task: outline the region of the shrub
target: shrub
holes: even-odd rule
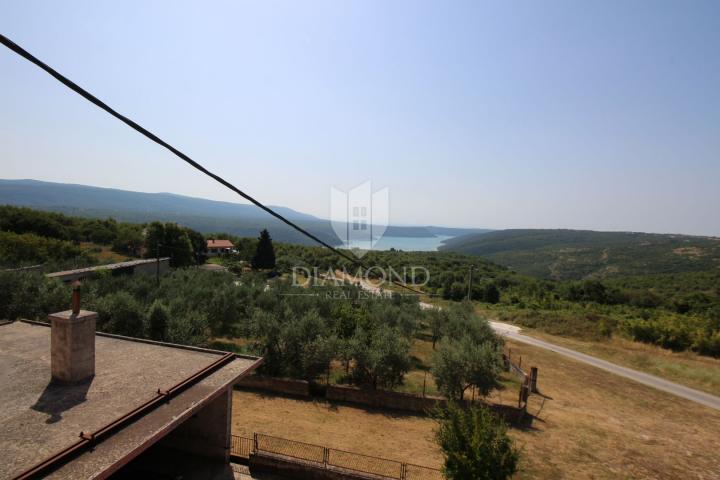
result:
[[[473,405],[465,410],[451,401],[446,408],[435,413],[439,426],[436,432],[436,439],[442,450],[444,458],[443,473],[448,480],[503,480],[509,478],[516,472],[519,460],[519,452],[507,434],[507,428],[503,422],[486,407]]]
[[[168,326],[170,322],[170,312],[167,306],[157,299],[150,307],[148,314],[148,324],[146,330],[149,337],[154,340],[163,341],[167,338],[168,332]]]
[[[144,310],[140,303],[132,296],[128,293],[124,291],[119,291],[102,297],[97,304],[98,318],[98,330],[121,335],[137,337],[143,337],[143,326]]]

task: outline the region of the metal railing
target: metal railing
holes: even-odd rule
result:
[[[254,433],[253,438],[242,437],[233,435],[231,453],[240,457],[249,458],[250,454],[263,454],[283,457],[291,461],[312,465],[318,468],[343,470],[368,474],[379,478],[401,480],[442,480],[443,476],[440,470],[367,455],[360,454],[272,436]]]
[[[251,438],[244,437],[232,435],[231,440],[231,453],[239,457],[245,458],[249,458],[250,454],[253,450],[253,439]]]

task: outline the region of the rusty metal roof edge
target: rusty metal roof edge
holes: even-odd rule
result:
[[[209,353],[219,355],[224,355],[228,353],[233,353],[236,358],[251,360],[261,359],[262,357],[219,350],[201,347],[164,342],[147,339],[126,336],[97,331],[96,330],[95,335],[115,339],[147,344],[200,352],[203,353]],[[35,325],[49,327],[50,323],[36,320],[20,319],[19,322]],[[13,321],[8,321],[8,323],[13,323]]]
[[[242,378],[248,375],[260,366],[264,362],[264,357],[259,357],[256,361],[235,378],[226,382],[221,386],[211,395],[200,403],[194,405],[182,415],[176,418],[172,425],[155,434],[152,438],[140,445],[135,449],[124,456],[104,471],[99,473],[94,479],[97,480],[103,480],[109,477],[122,468],[139,455],[151,447],[158,441],[173,430],[180,424],[195,413],[206,404],[211,402],[221,394],[221,391],[232,387]]]
[[[86,436],[81,436],[80,440],[31,467],[14,478],[14,480],[26,480],[40,478],[68,461],[80,451],[99,441],[109,434],[140,418],[162,404],[208,376],[227,364],[236,359],[235,353],[227,352],[221,358],[178,383],[165,393],[159,393],[150,400]],[[263,359],[259,359],[256,363],[260,364]]]

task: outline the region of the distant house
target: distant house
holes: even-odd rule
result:
[[[209,257],[213,257],[225,254],[232,253],[236,253],[235,247],[231,241],[222,239],[207,239],[207,249]]]

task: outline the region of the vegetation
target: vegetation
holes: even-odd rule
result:
[[[501,480],[509,478],[516,472],[520,455],[507,433],[507,426],[485,406],[472,405],[466,408],[461,407],[453,402],[449,402],[446,409],[439,410],[436,415],[439,426],[436,432],[436,439],[442,450],[444,458],[443,473],[448,480],[464,480],[468,479],[487,480]]]
[[[145,242],[147,246],[145,258],[170,257],[170,266],[174,268],[202,264],[207,260],[207,246],[205,238],[200,233],[173,223],[152,222],[148,227]]]
[[[18,266],[42,263],[52,260],[67,260],[83,256],[83,251],[79,246],[67,241],[44,237],[29,233],[19,234],[11,232],[0,231],[0,262],[8,266]]]
[[[274,269],[276,265],[276,259],[274,250],[272,240],[267,229],[263,229],[260,234],[257,244],[255,255],[253,256],[251,264],[254,269]]]
[[[433,323],[441,323],[431,328],[438,328],[440,343],[434,354],[432,372],[439,391],[447,398],[454,400],[462,400],[466,391],[473,386],[482,396],[486,396],[499,385],[499,378],[502,366],[501,361],[501,350],[503,342],[490,328],[487,321],[476,316],[471,305],[466,303],[459,306],[452,306],[441,314],[433,313]]]
[[[720,238],[626,232],[604,232],[573,230],[524,230],[518,229],[460,236],[447,241],[442,250],[478,255],[499,264],[507,266],[520,273],[541,278],[561,280],[577,280],[590,277],[606,277],[710,271],[720,268]]]
[[[172,223],[154,222],[148,225],[120,223],[111,218],[103,220],[68,216],[59,213],[39,211],[21,207],[0,206],[0,265],[10,268],[39,264],[47,264],[46,271],[87,266],[98,263],[97,254],[103,245],[124,255],[139,256],[144,249],[146,257],[153,257],[157,254],[170,257],[172,266],[179,267],[204,263],[206,256],[206,243],[203,235],[191,229]],[[82,245],[89,244],[89,248]]]
[[[609,258],[623,258],[623,272],[641,269],[630,257],[636,255],[639,262],[649,263],[649,256],[656,255],[673,273],[598,276],[579,280],[555,280],[525,276],[475,256],[451,252],[369,251],[363,262],[380,267],[365,272],[324,248],[273,243],[268,232],[262,232],[259,239],[212,234],[216,238],[229,238],[236,246],[239,253],[215,259],[235,274],[243,275],[248,264],[270,268],[282,275],[301,269],[317,279],[340,269],[375,280],[399,280],[414,284],[431,296],[451,303],[467,298],[469,275],[472,269],[470,296],[481,314],[562,336],[600,340],[616,335],[678,351],[691,350],[705,355],[720,356],[720,269],[716,268],[713,239],[631,234],[591,235],[587,232],[539,231],[510,237],[508,250],[541,247],[569,253],[556,245],[608,242]],[[97,263],[101,247],[134,256],[143,250],[146,257],[169,256],[174,267],[191,266],[205,261],[205,239],[200,233],[173,223],[129,224],[106,220],[93,220],[9,206],[0,207],[0,263],[9,268],[46,262],[45,269],[60,270],[68,263],[75,267]],[[379,376],[392,377],[405,368],[396,361],[389,371],[385,359],[366,355],[363,349],[370,345],[377,350],[384,340],[376,328],[350,342],[357,326],[365,328],[362,318],[342,319],[348,323],[342,333],[325,318],[335,314],[314,303],[303,310],[292,310],[298,319],[317,309],[326,328],[321,335],[323,342],[303,345],[304,353],[316,355],[317,360],[301,363],[293,352],[267,344],[262,346],[288,358],[296,366],[284,375],[313,376],[327,364],[324,358],[329,351],[344,362],[348,381],[373,384],[398,384],[389,378],[380,379],[374,371],[390,372]],[[168,324],[164,335],[202,340],[207,337],[197,325],[209,322],[212,334],[233,334],[239,310],[242,318],[251,318],[254,313],[237,304],[248,299],[228,292],[205,310],[195,307],[193,321],[182,315],[176,316],[169,297],[163,300],[174,316],[176,325]],[[422,311],[415,320],[407,320],[418,310],[414,307],[388,318],[387,323],[401,331],[406,340],[426,328],[434,344],[441,340],[451,316],[459,313]],[[458,342],[446,339],[439,354],[448,368],[460,357],[470,355]],[[272,313],[288,328],[294,321],[281,310]],[[692,269],[683,261],[675,264],[668,259],[694,257]],[[232,290],[232,276],[227,276],[219,290]],[[360,316],[381,314],[362,306]],[[349,358],[361,361],[351,373]],[[482,235],[503,237],[510,233],[492,232]],[[650,253],[638,252],[640,241]],[[249,324],[240,333],[249,337]],[[266,279],[256,279],[256,285],[267,284]],[[4,310],[17,313],[9,304]],[[661,254],[670,247],[672,255]],[[198,305],[205,305],[205,299],[200,297]],[[628,253],[621,249],[630,242]],[[660,269],[657,262],[648,269]],[[187,298],[196,298],[191,290]],[[403,344],[393,346],[402,351]]]

